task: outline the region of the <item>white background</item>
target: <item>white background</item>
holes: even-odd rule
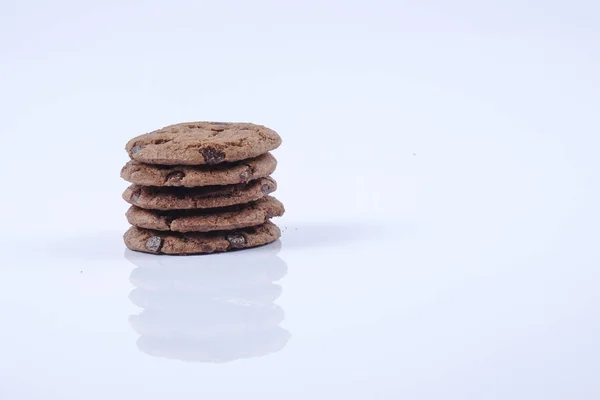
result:
[[[597,399],[600,395],[600,338],[598,149],[600,144],[600,5],[592,0],[422,1],[274,1],[33,1],[0,0],[0,143],[2,254],[0,261],[0,399],[161,399],[171,395],[178,399],[372,398],[441,399]],[[246,252],[204,257],[139,259],[136,265],[122,243],[127,205],[119,197],[127,185],[118,175],[127,158],[123,146],[133,136],[177,122],[196,120],[245,121],[267,125],[280,133],[284,144],[274,153],[279,160],[276,195],[286,206],[281,243]],[[216,364],[168,359],[141,351],[129,319],[142,311],[128,297],[136,286],[131,273],[155,269],[169,275],[158,282],[194,282],[194,268],[217,271],[207,280],[217,285],[237,280],[240,264],[259,277],[263,268],[283,268],[282,293],[275,301],[286,314],[281,326],[292,335],[281,350],[259,357]],[[205,318],[193,296],[172,297],[174,320],[153,322],[148,329],[192,328]],[[199,349],[192,341],[178,350],[194,355]]]

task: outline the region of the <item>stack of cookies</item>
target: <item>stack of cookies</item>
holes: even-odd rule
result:
[[[269,220],[284,213],[284,206],[269,194],[277,189],[276,182],[270,177],[278,162],[269,152],[281,145],[281,139],[276,132],[263,126],[245,123],[193,122],[173,125],[136,137],[128,142],[126,148],[131,159],[121,170],[121,177],[133,184],[123,192],[123,198],[132,205],[126,215],[131,227],[124,235],[125,245],[132,250],[158,254],[201,254],[253,247],[273,242],[280,237],[280,229]]]

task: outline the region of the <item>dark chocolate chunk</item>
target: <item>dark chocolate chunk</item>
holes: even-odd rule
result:
[[[146,248],[150,251],[155,252],[159,252],[162,246],[163,242],[162,238],[161,238],[157,236],[153,236],[147,240],[146,243]]]
[[[199,150],[202,155],[203,156],[206,163],[207,164],[216,164],[221,162],[224,161],[225,157],[225,153],[222,152],[218,150],[213,147],[206,147]]]
[[[247,182],[250,177],[250,173],[249,170],[245,170],[247,171],[244,171],[239,174],[241,182]]]
[[[266,195],[270,193],[271,193],[272,189],[270,185],[264,184],[261,188],[262,193]]]
[[[144,146],[139,145],[135,145],[131,150],[131,154],[135,154],[144,148],[142,147]]]
[[[131,197],[131,201],[135,203],[139,198],[141,194],[141,188],[133,193]]]
[[[170,182],[176,182],[180,181],[185,177],[185,173],[181,171],[175,171],[170,173],[166,176],[166,180]]]
[[[240,248],[245,244],[246,240],[244,236],[240,233],[231,233],[227,235],[227,239],[233,248]]]

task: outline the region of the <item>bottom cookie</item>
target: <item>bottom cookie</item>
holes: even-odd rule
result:
[[[156,254],[184,255],[188,254],[202,254],[254,247],[270,243],[276,241],[281,235],[280,229],[274,224],[269,221],[261,225],[230,231],[221,231],[202,233],[186,233],[164,232],[132,227],[124,234],[124,240],[127,247],[132,250]]]

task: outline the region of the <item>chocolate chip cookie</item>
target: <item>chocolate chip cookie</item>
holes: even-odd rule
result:
[[[254,202],[241,205],[222,208],[203,210],[182,210],[168,211],[148,210],[133,206],[127,211],[126,215],[130,224],[142,228],[164,231],[187,232],[204,232],[220,230],[230,230],[263,224],[271,218],[282,216],[284,212],[284,207],[282,203],[273,197],[267,196]]]
[[[187,122],[168,126],[158,130],[135,137],[127,143],[126,149],[133,160],[149,164],[176,165],[199,165],[206,164],[210,165],[247,159],[256,157],[277,148],[281,143],[281,138],[276,132],[263,126],[249,123],[196,122]]]
[[[232,231],[218,231],[203,233],[184,233],[164,232],[132,227],[124,234],[124,240],[127,247],[132,250],[157,254],[169,254],[176,255],[209,253],[254,247],[273,242],[279,238],[281,233],[278,227],[271,222],[267,222],[258,226],[239,229]]]
[[[224,207],[255,201],[276,190],[277,186],[275,181],[271,178],[261,178],[244,184],[221,186],[211,186],[191,188],[175,187],[152,187],[132,185],[123,192],[123,199],[131,204],[144,209],[167,210],[200,209]]]
[[[121,177],[132,183],[144,186],[174,186],[193,187],[219,185],[228,185],[248,182],[260,178],[267,177],[275,171],[277,161],[269,152],[255,158],[232,163],[223,163],[215,165],[181,166],[152,165],[130,160],[121,171]]]

